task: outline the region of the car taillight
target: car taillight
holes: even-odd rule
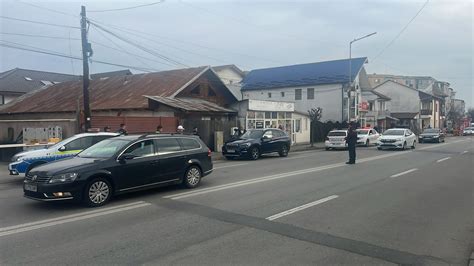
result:
[[[208,151],[208,157],[212,157],[212,152],[209,148]]]

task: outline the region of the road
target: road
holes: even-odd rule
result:
[[[401,151],[378,151],[373,147],[357,149],[358,161],[356,165],[345,165],[347,151],[311,151],[290,153],[289,157],[268,156],[257,161],[224,161],[214,163],[215,171],[204,179],[200,187],[193,190],[171,187],[120,196],[103,208],[91,209],[69,203],[43,203],[22,198],[22,181],[14,177],[2,176],[0,183],[1,210],[0,223],[0,264],[124,264],[225,265],[229,264],[262,265],[369,264],[466,265],[474,247],[473,182],[473,137],[454,137],[441,144],[418,144],[415,150]]]

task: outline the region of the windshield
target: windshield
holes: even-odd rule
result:
[[[367,135],[369,132],[369,130],[357,130],[357,134],[360,135]]]
[[[386,131],[382,134],[384,135],[389,136],[403,136],[405,131],[406,130],[394,130],[390,129]]]
[[[329,131],[328,136],[346,136],[346,132],[342,131],[335,131],[334,132],[330,132]]]
[[[437,129],[426,129],[422,132],[425,133],[439,133],[439,130]]]
[[[125,145],[126,145],[131,142],[127,140],[117,139],[108,139],[100,142],[86,149],[80,153],[79,152],[78,157],[87,158],[108,158],[112,157],[115,153],[122,149]]]
[[[65,145],[69,142],[75,137],[73,136],[74,137],[67,138],[57,143],[50,147],[50,148],[55,149],[61,148],[60,147]]]
[[[263,130],[249,130],[240,137],[242,139],[256,139],[261,138],[263,134]]]

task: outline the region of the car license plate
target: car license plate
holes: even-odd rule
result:
[[[37,186],[32,184],[25,184],[24,187],[25,190],[30,191],[37,192]]]
[[[228,149],[227,152],[230,153],[235,153],[235,150],[231,149]]]

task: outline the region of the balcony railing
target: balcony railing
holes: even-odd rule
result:
[[[433,111],[434,110],[428,109],[422,109],[421,111],[421,115],[432,115]]]

